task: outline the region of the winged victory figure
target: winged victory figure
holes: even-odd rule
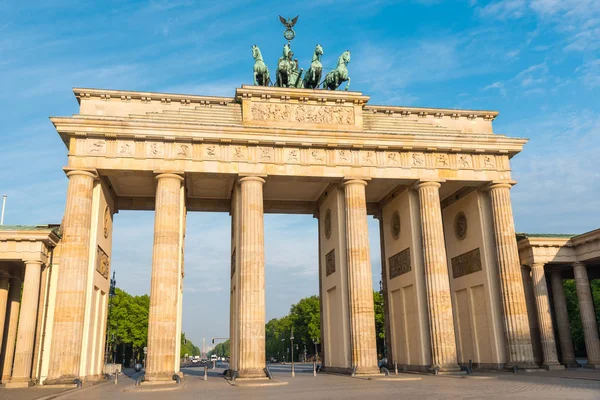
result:
[[[286,20],[284,17],[280,16],[279,17],[281,22],[286,28],[291,30],[293,28],[297,21],[299,16],[294,17],[296,18]]]

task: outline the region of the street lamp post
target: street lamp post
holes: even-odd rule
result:
[[[291,334],[290,338],[291,342],[291,373],[292,377],[295,377],[294,360],[294,340],[293,327],[291,330]]]

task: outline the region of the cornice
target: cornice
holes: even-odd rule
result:
[[[395,114],[406,116],[412,115],[421,117],[432,116],[439,118],[446,116],[456,119],[463,117],[471,119],[481,118],[485,120],[491,121],[499,115],[499,112],[490,110],[479,110],[457,109],[433,108],[409,107],[399,106],[366,105],[364,108],[365,115],[374,114],[386,114],[390,115]]]
[[[242,88],[236,88],[236,99],[240,101],[247,99],[267,100],[272,99],[278,99],[283,101],[294,100],[301,102],[314,101],[318,103],[325,103],[329,102],[333,103],[342,104],[346,103],[350,104],[361,105],[365,104],[369,101],[370,97],[362,94],[361,92],[343,91],[317,90],[288,88],[270,87],[247,85],[242,85]]]
[[[265,143],[309,145],[333,148],[340,147],[411,150],[486,153],[513,155],[521,151],[528,139],[512,138],[495,134],[468,134],[464,133],[452,134],[426,133],[388,134],[379,132],[375,133],[368,131],[333,131],[243,126],[219,126],[188,123],[174,123],[170,121],[161,122],[155,121],[90,116],[85,118],[57,117],[50,118],[66,145],[69,137],[102,137],[110,139],[123,138],[145,138],[170,140],[193,141],[229,141],[237,143]],[[263,136],[260,140],[255,136]],[[431,143],[436,143],[435,149]],[[285,130],[285,135],[280,134]]]
[[[95,89],[91,88],[73,88],[73,91],[80,105],[82,100],[97,99],[105,100],[120,99],[123,101],[130,101],[134,100],[142,102],[160,101],[162,103],[167,103],[196,104],[201,105],[216,104],[225,105],[229,103],[235,102],[235,99],[230,97],[206,96],[166,93],[129,91],[121,90]]]

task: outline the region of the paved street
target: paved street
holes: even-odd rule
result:
[[[137,389],[133,388],[135,375],[120,378],[118,385],[108,383],[69,392],[60,396],[61,399],[152,399],[176,398],[185,399],[277,399],[285,398],[336,399],[390,398],[395,397],[409,398],[446,399],[450,398],[469,399],[563,399],[600,399],[600,371],[580,370],[526,373],[515,375],[508,373],[476,373],[470,376],[459,377],[449,376],[432,376],[412,374],[402,374],[385,379],[368,380],[336,375],[320,374],[316,377],[312,377],[312,365],[297,365],[295,378],[290,378],[290,365],[273,365],[271,369],[277,382],[284,385],[259,387],[232,386],[220,376],[224,368],[210,369],[207,382],[203,380],[204,369],[200,367],[183,368],[187,378],[180,388],[170,391],[149,391],[148,387]],[[10,392],[0,388],[0,399],[28,399],[46,395],[45,389],[17,390]]]

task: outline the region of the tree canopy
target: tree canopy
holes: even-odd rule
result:
[[[265,336],[266,356],[275,358],[279,360],[285,359],[289,360],[291,355],[289,354],[291,341],[290,339],[292,327],[294,334],[294,357],[297,361],[299,355],[306,349],[306,353],[311,356],[315,354],[315,342],[319,342],[321,337],[320,314],[320,298],[315,295],[303,299],[291,306],[289,314],[281,318],[275,318],[267,322],[265,329]],[[373,292],[378,353],[383,354],[385,332],[384,329],[383,296],[378,292]]]
[[[137,296],[133,296],[119,288],[115,288],[115,295],[111,301],[109,320],[107,327],[109,335],[109,340],[110,354],[115,345],[131,347],[134,359],[138,361],[142,359],[143,349],[147,344],[150,299],[148,295]],[[200,355],[200,349],[196,346],[182,334],[181,337],[181,357],[185,354],[192,355]],[[122,350],[117,353],[121,354]]]

